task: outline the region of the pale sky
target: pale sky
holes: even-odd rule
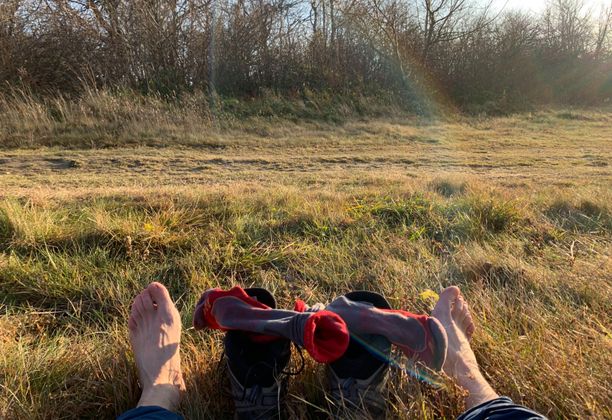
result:
[[[520,10],[536,12],[541,12],[545,7],[548,1],[549,0],[507,0],[506,9],[509,10]],[[585,4],[585,9],[591,9],[594,14],[597,16],[602,5],[611,5],[612,0],[583,0]],[[494,0],[494,7],[502,7],[506,2],[506,0]]]

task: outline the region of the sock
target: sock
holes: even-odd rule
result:
[[[306,349],[317,362],[328,363],[336,360],[342,356],[348,347],[349,339],[347,326],[340,316],[332,312],[323,310],[315,313],[273,309],[247,295],[243,289],[237,286],[230,290],[212,289],[205,292],[196,305],[193,324],[196,329],[210,328],[224,330],[240,330],[253,333],[252,340],[259,342],[268,342],[283,337],[291,340],[297,345]]]
[[[414,357],[433,369],[437,370],[441,369],[446,356],[447,340],[446,334],[441,324],[434,318],[424,315],[416,315],[404,310],[379,309],[369,303],[352,301],[341,295],[324,309],[338,314],[346,323],[351,334],[359,335],[372,334],[382,335],[398,347],[410,358]],[[320,310],[324,305],[318,304],[310,308],[302,301],[296,301],[295,310],[307,312]]]

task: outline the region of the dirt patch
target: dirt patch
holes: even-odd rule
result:
[[[80,167],[82,165],[77,161],[72,159],[58,158],[45,158],[44,161],[48,163],[51,168],[55,170],[60,170],[76,168]]]

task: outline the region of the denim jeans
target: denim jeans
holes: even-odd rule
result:
[[[182,420],[183,417],[164,408],[157,406],[140,406],[142,407],[137,407],[126,412],[119,416],[116,420]]]
[[[501,397],[491,400],[472,408],[459,416],[458,420],[544,420],[547,418],[542,415],[521,405],[514,404],[510,398],[506,397]]]
[[[510,398],[506,397],[500,397],[472,408],[459,416],[458,420],[545,420],[546,417],[521,405],[514,404]],[[119,416],[117,420],[182,420],[182,416],[157,406],[145,406],[132,409]]]

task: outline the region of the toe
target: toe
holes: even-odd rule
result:
[[[469,314],[468,303],[466,302],[461,295],[457,301],[457,302],[453,311],[453,317],[458,325],[464,326],[466,318]]]
[[[468,341],[472,338],[475,331],[475,325],[472,323],[468,325],[468,326],[466,329],[466,334]]]
[[[129,328],[132,333],[136,332],[140,326],[142,326],[145,321],[144,316],[145,315],[143,302],[142,301],[142,293],[137,295],[132,303],[130,315],[128,319],[128,324]]]
[[[474,327],[471,315],[469,310],[469,306],[462,295],[460,294],[457,298],[453,307],[451,311],[452,317],[456,324],[462,330],[469,340],[474,332]]]
[[[468,312],[463,322],[463,327],[468,340],[470,340],[475,330],[475,325],[472,318],[471,314]]]
[[[156,305],[157,312],[168,322],[173,320],[175,321],[180,318],[180,316],[174,304],[166,287],[157,282],[153,282],[148,286],[147,290]]]
[[[169,293],[165,286],[158,282],[153,282],[146,288],[151,297],[153,301],[158,305],[167,305],[172,303]]]
[[[150,311],[155,310],[157,306],[149,290],[149,288],[146,288],[141,294],[143,299],[143,303],[145,310]]]
[[[460,292],[459,288],[455,286],[452,286],[447,288],[441,292],[440,297],[434,308],[432,312],[432,316],[436,317],[443,323],[447,323],[452,321],[451,312],[453,305],[459,296]]]
[[[440,295],[440,299],[445,299],[449,301],[450,302],[454,302],[461,294],[460,289],[456,286],[451,286],[446,288],[442,291]]]
[[[463,317],[463,313],[465,304],[465,302],[462,295],[460,294],[459,294],[456,299],[452,308],[452,315],[453,317],[456,321],[462,317]]]
[[[136,321],[143,316],[139,308],[139,303],[140,295],[139,293],[134,299],[131,306],[131,311],[130,318],[134,318],[135,322]]]
[[[147,312],[145,307],[143,293],[142,291],[134,300],[133,309],[136,313],[137,317],[141,318],[139,319],[144,319]]]
[[[462,315],[464,319],[470,317],[469,304],[465,301],[463,301],[463,306]]]
[[[136,330],[138,325],[134,316],[132,315],[131,314],[128,320],[128,326],[131,331],[135,331]]]

